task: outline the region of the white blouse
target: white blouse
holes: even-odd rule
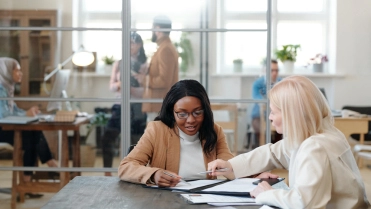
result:
[[[205,179],[205,174],[197,174],[202,171],[205,171],[205,167],[203,154],[201,142],[199,139],[199,132],[192,136],[187,135],[178,128],[180,137],[180,155],[179,174],[182,178],[186,180],[193,179]]]

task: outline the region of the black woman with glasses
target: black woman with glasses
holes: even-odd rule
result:
[[[205,171],[208,163],[216,159],[220,159],[227,160],[233,157],[228,147],[223,130],[220,126],[214,123],[213,115],[208,96],[204,88],[198,81],[192,80],[181,80],[174,84],[164,98],[160,112],[154,121],[148,123],[145,132],[140,139],[138,143],[130,153],[122,160],[118,169],[118,174],[121,180],[137,183],[146,184],[155,184],[161,187],[172,187],[179,183],[182,179],[186,180],[197,179],[212,179],[213,177],[204,173],[200,174],[200,172]]]

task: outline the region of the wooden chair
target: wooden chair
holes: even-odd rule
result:
[[[228,138],[227,138],[229,146],[230,147],[234,147],[232,153],[235,155],[239,154],[238,153],[238,111],[237,104],[211,104],[211,108],[213,112],[214,116],[214,122],[221,126],[222,127],[224,132]],[[231,146],[230,139],[234,139],[233,140],[233,146]],[[229,136],[233,134],[233,138]]]
[[[361,159],[371,160],[371,145],[357,145],[359,144],[355,145],[353,149],[355,156],[357,162],[359,167],[362,168],[363,166]]]

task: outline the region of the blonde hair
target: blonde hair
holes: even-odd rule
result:
[[[303,141],[313,135],[323,133],[325,130],[334,129],[334,120],[330,109],[326,99],[315,84],[310,80],[303,76],[290,76],[277,83],[269,92],[268,97],[270,100],[271,104],[278,108],[282,114],[283,137],[286,142],[288,150],[293,150],[298,148]]]

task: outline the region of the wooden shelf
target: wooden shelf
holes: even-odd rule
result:
[[[31,96],[33,97],[44,96],[43,87],[43,78],[45,73],[45,69],[49,66],[55,66],[54,62],[57,42],[57,32],[48,30],[45,28],[45,30],[16,30],[0,31],[0,43],[3,47],[0,47],[0,53],[5,57],[11,57],[18,60],[24,74],[18,96],[24,97]],[[17,27],[56,27],[57,23],[57,10],[0,10],[0,27]],[[30,102],[18,101],[17,105],[23,109],[27,109],[31,106],[37,104],[43,105],[41,109],[46,108],[46,102]]]

